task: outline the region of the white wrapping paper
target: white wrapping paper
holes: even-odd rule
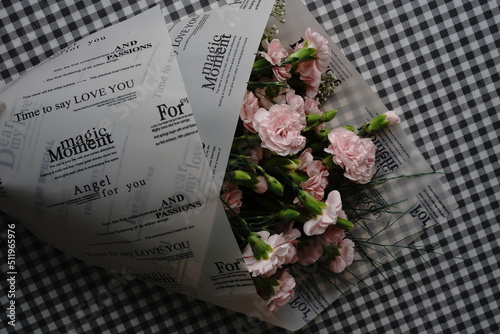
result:
[[[190,104],[160,10],[156,8],[115,26],[103,30],[71,46],[49,61],[31,71],[9,87],[0,97],[6,108],[0,115],[2,139],[0,153],[1,189],[0,208],[18,219],[43,240],[91,264],[120,271],[126,270],[128,275],[167,287],[171,290],[192,294],[197,290],[216,209],[220,205],[210,169],[205,158]]]

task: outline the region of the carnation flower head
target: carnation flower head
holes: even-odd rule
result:
[[[287,231],[283,231],[283,237],[285,241],[289,243],[295,247],[295,251],[291,251],[286,255],[284,264],[292,264],[298,261],[297,246],[299,242],[299,240],[297,240],[301,235],[300,231],[296,228],[292,228]]]
[[[252,148],[250,152],[249,153],[249,159],[254,163],[258,164],[263,157],[263,149],[261,146],[257,146],[253,148]]]
[[[400,123],[400,119],[394,111],[389,111],[379,115],[375,117],[364,125],[362,129],[363,132],[369,134],[386,128],[390,126],[393,126]]]
[[[330,60],[331,52],[328,46],[328,40],[316,32],[308,28],[305,33],[305,41],[296,46],[295,50],[289,57],[297,57],[299,62],[296,71],[300,75],[300,79],[306,84],[306,95],[311,98],[315,97],[318,92],[321,82],[321,73],[326,70]]]
[[[356,183],[363,184],[370,182],[373,174],[373,169],[375,162],[375,157],[376,147],[370,138],[361,138],[353,132],[343,128],[338,128],[331,131],[328,135],[330,144],[324,151],[333,155],[332,160],[335,164],[345,169],[344,176]]]
[[[330,60],[331,52],[328,46],[328,40],[320,34],[316,32],[309,28],[307,28],[304,35],[305,41],[297,46],[296,49],[299,49],[304,47],[317,49],[314,55],[316,59],[315,61],[317,69],[321,72],[324,72],[327,68]]]
[[[386,111],[388,112],[384,113],[385,117],[385,120],[389,122],[388,126],[393,126],[400,123],[400,119],[398,115],[393,111]]]
[[[237,185],[231,183],[226,181],[225,180],[222,186],[223,191],[221,197],[228,206],[224,205],[224,208],[229,216],[233,216],[233,212],[237,214],[240,213],[240,209],[242,205],[242,197],[243,193],[242,192]]]
[[[308,148],[304,150],[298,158],[298,159],[300,162],[299,166],[298,164],[298,169],[304,171],[308,170],[307,169],[307,166],[312,162],[314,158],[312,154],[312,149],[310,148]]]
[[[262,42],[264,48],[268,51],[259,53],[263,57],[273,65],[280,66],[282,61],[288,56],[288,52],[284,49],[281,43],[278,39],[273,39],[270,43],[267,39]]]
[[[251,91],[247,90],[244,99],[243,104],[240,111],[240,117],[243,122],[244,127],[249,131],[253,133],[256,132],[252,125],[253,120],[255,112],[260,108],[259,101]]]
[[[312,60],[310,60],[299,63],[296,72],[300,74],[300,78],[306,85],[306,96],[310,98],[314,98],[318,92],[321,81],[321,71],[316,67],[316,62]]]
[[[285,81],[291,77],[292,75],[290,71],[292,67],[291,64],[284,64],[286,65],[272,67],[272,71],[276,81]]]
[[[251,189],[257,193],[261,194],[266,192],[268,190],[268,186],[266,180],[264,176],[258,175],[248,172],[241,170],[235,170],[231,172],[230,171],[231,181],[234,183]]]
[[[320,102],[317,100],[313,98],[306,97],[304,101],[304,108],[305,112],[307,115],[312,114],[316,114],[320,115],[322,113],[321,112],[319,108]]]
[[[258,182],[256,183],[254,188],[253,189],[256,193],[261,194],[265,193],[268,189],[268,185],[264,176],[259,175],[256,177]]]
[[[280,105],[273,105],[268,111],[262,108],[257,111],[254,118],[253,126],[257,131],[262,141],[261,146],[273,151],[279,155],[284,156],[297,153],[305,147],[306,143],[306,139],[301,135],[301,131],[305,128],[305,121],[304,117],[293,111],[291,107],[285,104]]]
[[[298,169],[306,173],[310,176],[314,175],[317,173],[327,172],[325,176],[329,176],[326,168],[320,160],[314,160],[312,155],[311,152],[312,152],[311,148],[307,148],[309,149],[304,150],[302,154],[298,158],[300,162]]]
[[[269,231],[261,231],[256,233],[252,232],[248,238],[248,244],[243,252],[243,256],[246,266],[253,277],[259,276],[268,277],[276,273],[277,269],[282,267],[287,261],[294,257],[297,250],[293,244],[285,239],[282,234],[275,234],[271,235]]]
[[[291,109],[303,117],[304,123],[305,121],[305,117],[304,102],[303,98],[295,93],[295,90],[290,88],[286,93],[285,96],[286,100],[286,104],[290,106]]]
[[[350,265],[353,261],[354,257],[354,244],[352,240],[348,239],[343,239],[338,247],[339,254],[333,259],[329,262],[329,269],[334,273],[340,273],[345,270],[346,267]]]
[[[346,235],[346,231],[334,225],[330,225],[321,236],[321,238],[322,242],[326,245],[330,245],[339,246]],[[344,218],[346,217],[341,217]]]
[[[323,164],[319,161],[315,160],[309,166],[307,173],[309,178],[305,182],[300,183],[301,189],[306,191],[310,193],[314,198],[318,200],[322,200],[324,196],[324,190],[328,184],[328,180],[327,178],[329,174]],[[315,167],[317,168],[310,168]]]
[[[274,287],[274,294],[270,298],[266,300],[266,303],[269,308],[271,312],[276,312],[280,308],[286,304],[294,295],[294,289],[296,285],[295,279],[288,273],[288,269],[284,269],[280,274],[278,279],[279,285]]]
[[[317,215],[315,218],[312,218],[305,223],[303,229],[305,234],[309,236],[315,235],[319,235],[325,232],[328,227],[336,224],[338,217],[346,219],[347,217],[342,209],[342,203],[341,199],[340,194],[337,190],[334,190],[329,193],[327,198],[324,204],[327,205],[322,209],[322,213]]]
[[[324,196],[324,190],[328,184],[328,180],[327,178],[329,174],[326,168],[321,161],[317,160],[313,160],[312,152],[312,148],[308,148],[302,152],[298,159],[300,162],[298,169],[306,173],[309,178],[305,181],[300,183],[301,189],[310,193],[314,198],[318,200],[322,200]]]

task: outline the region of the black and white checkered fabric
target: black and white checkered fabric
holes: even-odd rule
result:
[[[445,171],[443,180],[455,197],[459,208],[440,226],[428,232],[418,240],[417,244],[437,244],[436,251],[446,255],[403,250],[399,257],[368,276],[357,291],[338,300],[299,333],[500,333],[500,271],[499,267],[500,213],[500,145],[498,136],[500,99],[500,10],[498,1],[447,0],[437,1],[385,0],[307,0],[308,7],[389,108],[400,111],[403,116],[402,126],[435,170]],[[16,327],[8,326],[6,312],[8,283],[4,277],[0,281],[0,333],[43,333],[284,333],[284,330],[206,303],[127,279],[118,273],[111,274],[85,264],[45,245],[13,219],[2,214],[0,228],[0,272],[7,273],[7,223],[16,223],[17,278],[16,283]],[[0,6],[0,75],[3,83],[7,83],[67,45],[97,30],[134,16],[155,4],[155,0],[100,1],[90,0],[63,1],[29,0],[24,1],[2,0]],[[210,0],[191,1],[176,0],[163,3],[172,21],[231,2]]]

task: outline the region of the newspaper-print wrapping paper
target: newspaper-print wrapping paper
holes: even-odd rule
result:
[[[275,315],[270,314],[256,293],[217,197],[252,62],[273,2],[244,1],[180,22],[170,30],[170,42],[160,15],[153,10],[97,33],[67,48],[56,57],[16,81],[1,98],[8,108],[1,115],[3,140],[1,154],[1,209],[22,221],[43,240],[91,264],[124,272],[128,275],[252,316],[291,330],[298,329],[311,320],[351,286],[332,286],[311,271],[297,277],[298,284],[296,297]],[[379,243],[391,243],[419,231],[422,225],[439,221],[450,209],[446,194],[433,177],[394,183],[383,191],[385,200],[392,203],[406,197],[409,213],[381,234]],[[327,106],[340,110],[337,120],[359,124],[386,109],[331,41],[333,53],[330,67],[341,83]],[[396,174],[426,172],[431,170],[400,129],[396,128],[375,139],[384,157],[378,164]],[[308,26],[327,35],[299,2],[288,2],[287,6],[288,24],[280,28],[280,39],[297,42]],[[206,65],[212,47],[227,49],[227,55]],[[366,275],[374,268],[359,261],[352,269],[358,276]],[[388,256],[374,251],[373,256],[383,263]],[[177,68],[176,56],[181,67],[182,79]],[[375,217],[382,221],[388,217]]]
[[[206,277],[217,277],[220,263],[204,268],[204,257],[212,254],[208,243],[213,232],[229,241],[217,246],[218,258],[221,263],[236,263],[235,257],[225,258],[237,247],[228,228],[227,235],[212,228],[213,221],[224,221],[225,217],[214,218],[219,201],[212,174],[205,158],[202,145],[163,17],[157,7],[127,21],[103,30],[73,45],[10,85],[0,98],[7,108],[0,114],[2,139],[0,166],[2,185],[0,192],[0,208],[18,219],[42,240],[88,263],[112,270],[193,296],[199,291],[209,294],[220,293],[216,284],[206,284]],[[255,293],[250,283],[239,288],[238,293]]]

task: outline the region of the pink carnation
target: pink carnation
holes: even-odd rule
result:
[[[262,108],[257,111],[254,118],[253,127],[257,130],[262,141],[261,146],[271,150],[280,155],[284,156],[297,153],[305,147],[306,139],[301,135],[301,131],[305,126],[300,115],[296,113],[287,105],[273,105],[268,111]]]
[[[313,160],[312,152],[312,148],[306,148],[298,158],[300,162],[298,169],[302,171],[307,173],[309,179],[305,181],[300,184],[302,190],[306,191],[313,195],[314,198],[321,201],[324,196],[324,190],[328,184],[328,180],[327,178],[329,174],[326,168],[321,161],[317,160]]]
[[[243,193],[238,187],[237,185],[224,181],[222,188],[226,190],[221,195],[221,197],[229,206],[236,214],[238,214],[242,205],[242,201],[241,201]],[[224,204],[224,208],[231,217],[233,214],[229,208]]]
[[[322,214],[316,217],[311,219],[305,223],[303,228],[305,234],[309,236],[322,234],[330,226],[336,224],[338,217],[346,216],[342,208],[342,204],[340,194],[337,190],[332,190],[329,194],[326,201],[325,200],[326,207],[322,209]]]
[[[313,161],[313,157],[311,153],[312,152],[312,148],[308,148],[304,150],[298,158],[298,159],[300,162],[299,166],[298,164],[298,169],[304,171],[308,170],[307,169],[307,166]]]
[[[309,166],[307,173],[309,177],[306,181],[300,183],[301,189],[310,193],[316,199],[320,201],[324,198],[324,190],[328,184],[328,180],[327,178],[329,174],[323,164],[319,161],[315,160]],[[317,168],[310,168],[315,167]]]
[[[286,104],[290,106],[292,110],[301,115],[303,124],[305,127],[306,123],[305,113],[304,106],[304,102],[303,98],[299,95],[295,94],[295,90],[293,89],[289,89],[286,93],[285,95],[286,99]]]
[[[252,188],[256,193],[261,194],[265,193],[268,189],[268,186],[264,176],[259,176],[261,175],[257,176],[258,183],[256,184],[255,184],[254,188]]]
[[[340,249],[340,256],[338,256],[334,259],[330,261],[329,266],[330,271],[336,273],[340,273],[348,266],[353,262],[354,256],[354,243],[349,239],[343,239],[339,245]]]
[[[296,283],[293,277],[289,274],[286,268],[281,274],[279,278],[278,277],[279,286],[275,287],[275,293],[270,298],[266,300],[266,303],[272,313],[276,311],[283,306],[288,303],[288,302],[294,295],[294,290]]]
[[[400,119],[398,115],[393,111],[389,111],[383,114],[386,116],[385,120],[389,122],[389,126],[392,126],[400,123]]]
[[[300,245],[298,249],[298,259],[299,257],[298,263],[304,266],[307,266],[317,261],[323,254],[323,248],[321,243],[317,237],[307,238],[307,246]]]
[[[288,231],[282,234],[285,241],[289,243],[295,247],[295,250],[290,250],[290,251],[286,256],[286,258],[284,264],[292,264],[298,261],[298,257],[296,245],[300,242],[297,240],[301,235],[300,230],[293,228]]]
[[[308,27],[305,33],[305,37],[306,41],[302,45],[306,43],[308,47],[315,48],[316,50],[315,56],[317,57],[316,62],[316,66],[320,72],[324,72],[326,70],[330,60],[331,52],[328,46],[328,40],[320,34],[314,31],[309,28]]]
[[[344,230],[333,225],[330,225],[321,236],[322,242],[327,245],[330,245],[339,246],[344,238],[345,238],[346,234],[345,230]],[[339,215],[339,217],[346,219],[348,217],[344,214],[343,216]]]
[[[247,90],[244,99],[243,104],[240,111],[240,118],[242,119],[244,127],[249,131],[253,133],[256,132],[252,125],[253,118],[255,113],[259,108],[259,101],[251,91]]]
[[[321,112],[319,108],[319,101],[313,98],[306,98],[304,102],[304,108],[305,112],[307,115],[312,114],[321,114]]]
[[[300,74],[300,78],[306,85],[306,95],[310,98],[314,98],[318,92],[321,81],[321,73],[318,69],[314,60],[308,60],[298,64],[296,72]]]
[[[286,64],[282,66],[277,66],[272,68],[273,74],[277,82],[278,81],[284,81],[291,77],[292,75],[290,71],[291,69],[291,64]]]
[[[260,55],[270,62],[273,65],[281,65],[281,63],[288,55],[287,51],[283,48],[281,43],[278,39],[274,39],[270,42],[269,43],[266,39],[263,43],[263,47],[267,49],[267,52],[260,52]]]
[[[344,176],[356,183],[365,184],[371,180],[373,173],[373,168],[375,161],[375,157],[376,147],[370,139],[366,138],[361,138],[353,132],[343,128],[338,128],[331,131],[328,135],[330,144],[324,151],[333,155],[333,162],[345,169]]]
[[[305,47],[308,48],[312,48],[316,49],[314,55],[317,59],[300,62],[296,71],[300,74],[300,79],[307,85],[306,90],[306,95],[311,98],[316,96],[321,82],[321,73],[326,70],[330,60],[331,54],[330,48],[328,46],[328,40],[316,32],[308,28],[305,33],[305,41],[297,46],[294,50],[298,50]]]
[[[301,189],[310,193],[316,199],[321,201],[324,196],[324,191],[328,183],[328,178],[329,173],[326,168],[321,161],[317,160],[313,160],[312,152],[312,148],[306,148],[301,154],[298,158],[299,161],[298,170],[307,173],[309,178],[305,181],[300,183]],[[298,197],[294,201],[295,204],[299,204]]]
[[[293,258],[293,254],[297,251],[295,247],[291,242],[287,242],[282,234],[276,234],[270,235],[269,231],[261,231],[256,233],[262,238],[262,240],[272,248],[272,252],[268,252],[268,259],[263,259],[257,260],[254,255],[251,246],[248,244],[243,253],[243,257],[246,265],[253,277],[259,276],[268,277],[276,273],[277,269],[282,267],[282,265],[287,263],[290,258]],[[292,252],[292,256],[290,256],[290,252]]]
[[[254,163],[258,164],[263,157],[263,148],[259,146],[255,146],[250,152],[249,155],[249,159]]]

